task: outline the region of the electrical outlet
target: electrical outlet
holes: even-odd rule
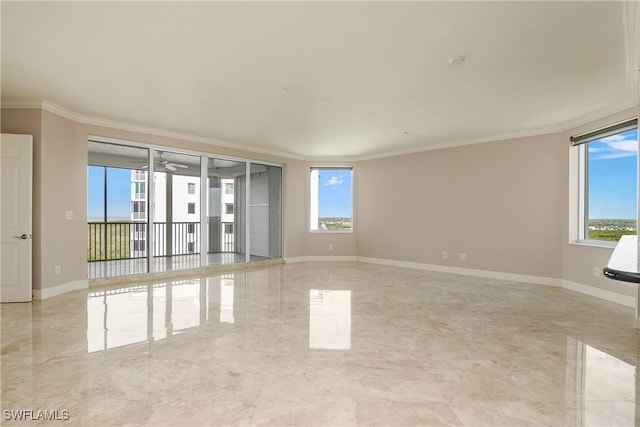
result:
[[[334,246],[333,244],[329,244],[329,247],[328,245],[329,250],[333,250]]]
[[[595,267],[594,270],[594,276],[596,277],[600,277],[601,273],[600,269],[599,267]]]
[[[447,259],[448,258],[448,254],[447,251],[443,251],[442,253],[442,257],[443,259]]]
[[[467,253],[462,252],[460,253],[459,254],[459,259],[465,261],[467,260]]]
[[[54,268],[54,271],[55,275],[60,275],[61,273],[61,267],[60,265],[56,265]]]

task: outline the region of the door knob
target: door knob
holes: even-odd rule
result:
[[[16,239],[20,239],[24,240],[28,239],[28,235],[27,234],[23,234],[19,236],[14,236],[12,237]]]

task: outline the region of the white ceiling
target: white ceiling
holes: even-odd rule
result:
[[[366,157],[560,130],[635,105],[632,57],[638,43],[629,27],[629,6],[617,2],[159,2],[1,2],[2,102],[48,100],[82,115],[235,143],[265,151],[304,157]],[[468,58],[462,65],[451,65],[448,60],[458,54]]]

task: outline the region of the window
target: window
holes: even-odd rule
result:
[[[145,206],[146,202],[144,201],[135,201],[133,202],[132,203],[133,206],[132,211],[135,212],[145,212]]]
[[[581,172],[579,240],[617,242],[623,234],[637,234],[638,152],[638,143],[637,120],[634,119],[571,138],[573,145],[580,145]]]
[[[234,192],[234,184],[232,183],[225,183],[225,194],[233,194]]]
[[[188,252],[191,253],[195,253],[195,242],[188,242]]]
[[[188,183],[188,194],[193,195],[197,194],[196,193],[196,184],[194,183]]]
[[[233,223],[225,223],[224,226],[224,230],[225,234],[233,234]]]
[[[310,230],[321,232],[351,232],[353,228],[352,213],[352,168],[311,168],[311,182]]]
[[[195,214],[196,212],[195,203],[188,203],[188,207],[187,212],[189,214]]]
[[[132,194],[133,199],[140,200],[144,200],[146,197],[146,183],[144,182],[133,182],[134,192],[133,196]],[[133,173],[135,171],[132,171],[132,175]]]
[[[146,186],[145,182],[135,182],[135,193],[142,194],[146,193],[145,192],[145,186]]]
[[[187,233],[190,234],[195,234],[195,223],[191,223],[187,224]]]
[[[142,220],[146,219],[146,202],[144,201],[132,201],[131,204],[131,215],[132,219],[137,220]]]
[[[134,240],[133,243],[134,248],[132,249],[136,252],[142,252],[146,250],[146,241],[144,240]]]
[[[232,204],[225,204],[225,213],[228,214],[233,214],[234,212],[234,205]]]

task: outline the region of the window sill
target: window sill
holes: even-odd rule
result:
[[[607,249],[614,249],[617,243],[617,242],[608,241],[586,240],[580,240],[574,241],[569,242],[570,245],[583,246],[598,248]]]
[[[351,230],[310,230],[308,231],[312,234],[349,234],[353,233],[353,229],[349,229]]]

